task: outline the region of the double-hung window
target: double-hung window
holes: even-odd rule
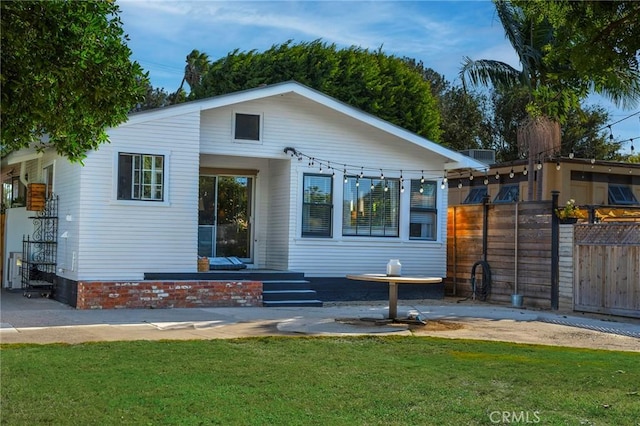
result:
[[[398,179],[382,179],[376,178],[348,176],[344,185],[343,200],[343,224],[342,235],[350,236],[399,237],[399,213],[400,187]]]
[[[118,179],[117,200],[126,200],[163,201],[164,197],[164,173],[165,163],[163,155],[140,154],[130,153],[119,153],[118,160]]]
[[[331,176],[325,175],[305,174],[303,178],[303,200],[302,233],[302,237],[332,237],[332,225],[333,203],[332,190],[333,180]]]
[[[433,181],[411,180],[410,207],[410,219],[409,238],[419,240],[436,240],[437,236],[437,204],[436,206],[437,183]]]

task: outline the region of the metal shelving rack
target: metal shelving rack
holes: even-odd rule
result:
[[[23,296],[30,298],[35,293],[45,297],[50,297],[55,287],[55,283],[57,260],[58,201],[58,197],[53,195],[47,199],[43,210],[39,211],[31,218],[34,222],[34,231],[32,236],[23,237],[22,270],[22,282]]]

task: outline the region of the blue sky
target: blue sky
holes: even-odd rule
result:
[[[243,51],[262,51],[291,39],[295,43],[317,40],[335,44],[340,48],[354,46],[374,50],[381,48],[387,54],[418,59],[454,84],[459,84],[458,73],[464,55],[476,59],[497,59],[519,67],[516,55],[504,36],[503,28],[496,16],[493,4],[489,0],[442,1],[221,1],[118,0],[124,29],[131,39],[128,43],[133,52],[132,59],[138,61],[149,74],[154,87],[162,87],[169,92],[176,90],[182,80],[186,55],[194,49],[207,53],[213,61],[236,49]],[[610,123],[621,122],[612,126],[615,139],[627,141],[625,147],[630,147],[629,139],[633,137],[636,151],[640,150],[640,114],[624,119],[640,110],[640,105],[631,110],[621,110],[599,97],[593,97],[590,102],[602,104],[610,113]]]

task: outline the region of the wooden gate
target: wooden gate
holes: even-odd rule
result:
[[[640,224],[625,224],[603,223],[605,224],[576,225],[574,229],[574,310],[634,317],[640,318]]]

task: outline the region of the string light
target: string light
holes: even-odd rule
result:
[[[487,177],[485,176],[484,180],[483,181],[484,185],[488,185],[489,181]]]
[[[360,179],[364,178],[363,167],[361,167]]]
[[[560,170],[561,168],[560,162],[559,159],[556,163],[556,170]]]
[[[421,177],[420,182],[421,184],[424,183],[425,179],[424,176],[424,171],[421,171],[422,176]]]
[[[526,166],[525,164],[523,171],[523,175],[526,176],[528,173],[528,171]]]
[[[515,174],[514,171],[513,166],[510,171],[509,176],[511,178],[513,178]]]
[[[536,166],[538,170],[541,170],[543,166],[542,167],[542,163],[540,159],[539,159],[537,163],[537,166]]]
[[[630,142],[631,144],[630,149],[632,156],[634,152],[634,139],[632,138],[631,137]]]
[[[348,180],[346,168],[346,163],[344,166],[343,173],[344,179],[344,183],[348,183]]]
[[[575,157],[575,152],[573,148],[572,148],[570,153],[569,154],[569,158],[572,159]]]
[[[498,171],[496,171],[495,179],[498,180],[500,179],[500,176]]]
[[[460,179],[458,184],[458,188],[461,189],[463,187],[462,180]]]
[[[385,179],[384,174],[382,170],[382,169],[380,170],[381,172],[380,180],[384,180]]]
[[[471,173],[469,177],[469,180],[472,181],[473,181],[474,177],[475,176]]]

